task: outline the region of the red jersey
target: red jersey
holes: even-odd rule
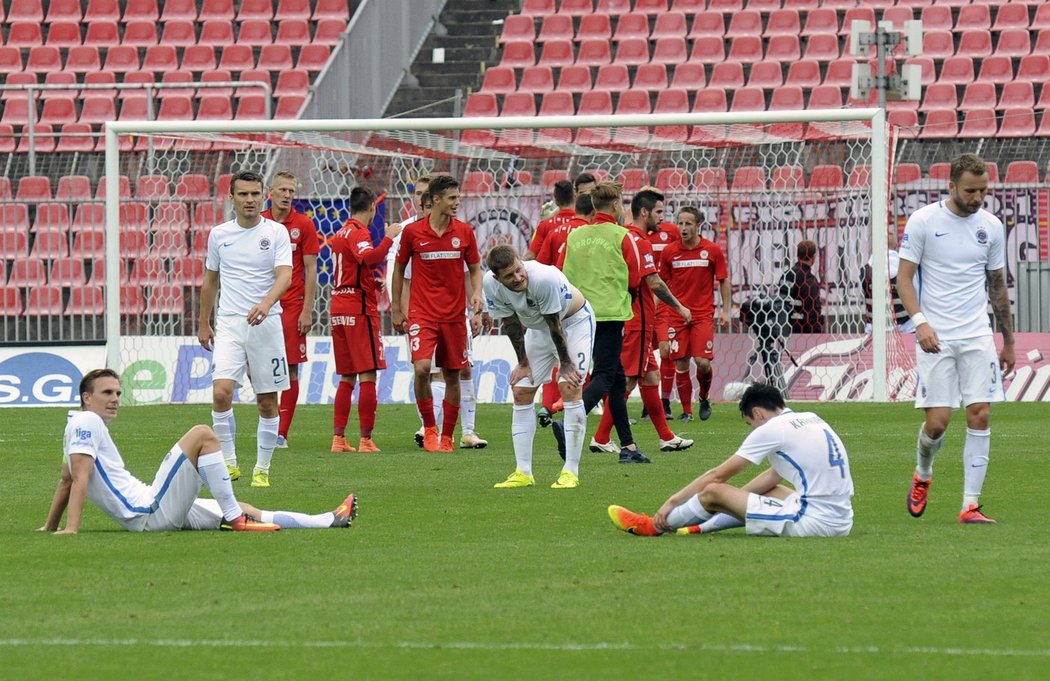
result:
[[[588,224],[586,220],[575,216],[571,220],[554,228],[543,242],[541,250],[537,252],[536,260],[542,264],[553,265],[557,264],[564,249],[569,233],[581,225]]]
[[[727,278],[728,273],[725,255],[719,245],[702,237],[694,248],[687,248],[680,241],[670,245],[664,250],[660,268],[660,275],[680,303],[690,310],[695,320],[702,318],[714,318],[714,293],[718,282]]]
[[[542,248],[545,241],[553,230],[558,227],[568,223],[571,219],[575,218],[575,211],[571,208],[564,208],[554,215],[542,221],[538,224],[534,235],[529,247],[529,250],[538,255]]]
[[[658,273],[656,262],[651,243],[643,229],[630,225],[624,225],[629,232],[629,238],[633,238],[637,247],[639,268],[638,275],[638,283],[632,292],[632,306],[633,318],[625,323],[625,328],[639,328],[643,326],[650,327],[655,323],[656,307],[656,299],[649,286],[644,280],[649,274]]]
[[[442,234],[438,235],[431,226],[429,215],[420,220],[410,224],[403,230],[396,262],[406,266],[411,260],[412,280],[408,316],[410,320],[434,322],[448,322],[462,319],[466,297],[466,287],[464,277],[464,264],[473,265],[480,263],[480,256],[473,228],[470,224],[454,218]]]
[[[288,290],[280,300],[283,309],[295,308],[302,308],[305,295],[305,278],[303,260],[304,255],[319,255],[320,242],[314,221],[308,216],[298,212],[292,207],[289,214],[282,223],[289,232],[292,251],[292,270],[291,283]],[[271,209],[261,213],[262,217],[274,220]]]
[[[651,244],[656,261],[657,268],[659,271],[662,253],[667,246],[673,243],[680,242],[680,231],[676,225],[666,222],[661,222],[655,231],[646,233]]]
[[[352,218],[332,237],[330,244],[333,264],[332,281],[331,315],[378,315],[375,269],[383,262],[392,244],[391,238],[384,237],[377,246],[373,246],[368,228],[361,222]]]

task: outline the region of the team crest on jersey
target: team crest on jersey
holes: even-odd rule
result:
[[[988,233],[983,229],[979,229],[976,234],[976,238],[978,243],[983,246],[987,244],[988,240]]]
[[[457,237],[453,237],[451,241],[453,248],[459,248],[461,245],[461,240]]]
[[[269,238],[264,237],[260,239],[259,244],[259,249],[262,251],[268,251],[271,245],[271,242]]]
[[[660,232],[660,239],[663,241],[667,241],[669,237],[667,233],[665,232]]]
[[[299,228],[294,228],[290,231],[290,235],[292,239],[298,239],[300,236],[301,232]]]
[[[709,253],[708,255],[708,251],[704,250],[701,250],[700,254],[700,258],[705,260],[708,259]]]
[[[412,324],[408,330],[408,335],[413,336],[418,335],[421,327],[417,324]]]

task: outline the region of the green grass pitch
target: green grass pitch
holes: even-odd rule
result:
[[[611,502],[650,512],[678,487],[730,454],[747,432],[734,405],[721,404],[710,421],[686,424],[678,430],[698,443],[686,453],[660,453],[650,424],[637,425],[638,440],[655,461],[651,466],[621,466],[609,455],[584,453],[580,489],[549,490],[560,466],[549,431],[537,432],[536,486],[518,491],[491,488],[514,468],[509,438],[509,406],[483,405],[478,429],[492,444],[485,450],[425,455],[411,440],[417,421],[411,406],[380,406],[376,436],[382,455],[330,454],[330,407],[299,407],[289,449],[276,452],[270,490],[251,490],[246,475],[234,486],[240,497],[260,507],[318,512],[334,507],[349,490],[360,493],[361,515],[351,530],[289,531],[262,535],[192,532],[135,535],[123,531],[91,506],[77,537],[56,537],[32,531],[43,523],[59,471],[63,409],[0,409],[4,504],[0,522],[0,677],[6,679],[684,679],[1044,679],[1050,658],[1050,553],[1042,507],[1047,481],[1046,404],[1007,404],[993,408],[991,465],[983,499],[997,527],[957,525],[964,426],[958,413],[940,455],[926,516],[915,521],[904,510],[920,416],[908,405],[828,404],[816,408],[843,436],[856,484],[854,532],[846,539],[786,540],[747,538],[741,529],[704,537],[637,538],[615,531],[604,511]],[[192,424],[209,420],[208,407],[196,406],[125,407],[111,429],[133,473],[150,480],[165,450]],[[238,406],[239,450],[248,467],[254,459],[255,407]]]

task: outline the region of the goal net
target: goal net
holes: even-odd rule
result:
[[[674,223],[679,207],[691,205],[702,211],[702,233],[726,250],[732,286],[731,329],[716,334],[713,399],[732,399],[749,381],[768,380],[781,386],[791,400],[910,400],[914,389],[913,350],[894,326],[886,256],[889,159],[892,151],[880,110],[674,114],[621,117],[482,118],[349,121],[118,122],[107,129],[104,255],[107,362],[122,372],[132,402],[210,400],[210,356],[196,341],[196,318],[209,228],[231,217],[229,175],[245,168],[269,178],[282,169],[299,178],[296,209],[311,216],[325,240],[347,220],[349,190],[363,184],[383,196],[380,217],[391,223],[410,216],[413,184],[420,175],[448,173],[459,179],[464,198],[459,217],[474,225],[483,257],[494,245],[511,244],[523,253],[550,200],[553,182],[585,172],[623,183],[625,200],[650,184],[665,194],[665,221]],[[299,369],[306,402],[330,402],[335,382],[328,323],[329,253],[322,245],[309,363]],[[792,329],[790,296],[783,283],[803,239],[818,245],[813,272],[819,282],[821,328]],[[475,347],[479,401],[508,401],[507,377],[514,353],[497,331]],[[389,370],[380,381],[380,401],[408,401],[411,374],[403,341],[386,337]],[[867,264],[872,274],[870,306],[862,282]]]

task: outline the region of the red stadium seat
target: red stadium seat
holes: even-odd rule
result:
[[[140,67],[140,62],[137,47],[129,45],[120,45],[108,49],[104,67],[105,70],[115,73],[128,73],[138,71]],[[151,49],[157,46],[148,46],[147,52]]]
[[[790,166],[778,166],[773,168],[770,174],[769,181],[769,187],[773,190],[783,190],[800,189],[805,186],[803,169],[799,166],[792,165]]]
[[[126,25],[122,42],[123,45],[137,48],[142,47],[142,48],[149,47],[158,43],[158,38],[156,25],[154,22],[142,21],[133,21]],[[89,25],[89,35],[91,28]],[[86,38],[84,42],[88,42]]]
[[[178,20],[187,20],[194,21],[197,17],[197,5],[196,0],[166,0],[163,4],[163,12],[161,18],[161,22],[166,22]]]
[[[650,36],[649,21],[647,16],[643,13],[627,13],[619,18],[616,31],[613,37],[614,41],[620,41],[630,39],[643,39],[648,40]]]
[[[152,287],[146,304],[145,313],[152,315],[164,315],[183,316],[185,312],[185,300],[182,286],[169,284]]]
[[[195,90],[193,84],[195,80],[191,72],[183,70],[178,71],[170,71],[163,74],[161,82],[167,85],[184,84],[188,87],[182,88],[167,88],[159,90],[158,95],[161,99],[174,96],[182,96],[193,97]]]
[[[263,46],[261,50],[257,66],[258,69],[266,69],[270,71],[279,71],[293,68],[293,63],[291,49],[286,45],[274,44]]]
[[[742,166],[737,168],[733,174],[732,183],[732,191],[745,191],[766,190],[766,178],[764,169],[760,167],[750,166]]]
[[[477,194],[490,193],[495,190],[495,185],[492,173],[487,171],[473,171],[466,173],[464,179],[464,192],[468,194]]]
[[[76,286],[82,286],[86,284],[85,268],[83,259],[76,257],[68,259],[57,259],[52,263],[49,271],[48,280],[52,285],[64,287],[68,288]]]
[[[88,124],[70,122],[62,125],[56,146],[55,151],[60,152],[94,152],[99,141],[92,135],[92,127]]]
[[[895,176],[894,181],[897,186],[919,182],[922,178],[922,174],[921,167],[916,163],[899,163],[895,169]]]
[[[683,63],[688,59],[688,55],[685,38],[680,37],[665,37],[657,39],[652,56],[652,62],[659,64],[678,64]]]
[[[612,60],[610,44],[607,40],[595,39],[588,39],[581,42],[575,64],[583,67],[601,66],[610,63]],[[564,47],[560,47],[554,50],[553,58],[561,59],[565,58],[561,53]],[[553,66],[558,65],[541,58],[541,62]],[[545,48],[544,57],[547,54]]]
[[[621,94],[617,103],[616,110],[616,115],[648,114],[651,113],[651,104],[648,92],[640,90],[628,90]]]
[[[762,88],[746,87],[737,88],[733,93],[732,102],[730,107],[730,111],[743,111],[750,112],[766,110],[765,97],[765,93]]]
[[[189,250],[189,246],[186,235],[189,224],[188,214],[185,213],[185,205],[167,205],[167,208],[181,208],[183,213],[170,215],[169,219],[182,221],[167,223],[171,226],[166,229],[162,229],[154,232],[149,252],[164,258],[180,258],[186,256]]]
[[[221,20],[209,20],[203,24],[198,42],[199,45],[223,48],[234,43],[234,34],[232,22]]]
[[[572,17],[562,14],[554,14],[544,18],[542,24],[539,34],[535,41],[542,43],[553,40],[573,40],[575,35]]]
[[[300,95],[305,96],[309,90],[310,82],[310,77],[308,72],[304,70],[293,69],[280,72],[276,87],[273,93],[275,97],[290,95]]]
[[[158,5],[156,0],[128,0],[121,20],[126,24],[132,21],[147,21],[156,22],[159,17]]]
[[[662,91],[668,87],[668,81],[666,65],[650,63],[651,64],[640,65],[635,72],[633,87],[640,89],[651,91]]]
[[[28,289],[25,311],[26,316],[59,316],[63,313],[62,293],[61,288],[57,286],[40,285]]]
[[[296,67],[301,69],[305,69],[311,72],[316,72],[322,70],[327,63],[331,52],[331,48],[327,45],[311,44],[301,48]]]
[[[792,85],[776,88],[773,92],[769,107],[770,111],[785,110],[800,110],[805,108],[804,97],[802,87]]]
[[[121,8],[118,0],[88,0],[87,8],[84,15],[84,21],[89,23],[95,21],[104,20],[118,22],[121,17]]]
[[[593,0],[562,0],[558,12],[575,16],[580,16],[594,12]]]
[[[121,198],[131,198],[131,187],[129,178],[125,175],[120,175],[118,182],[118,196]],[[105,200],[107,184],[106,177],[102,176],[99,180],[96,190],[95,199]]]
[[[623,92],[630,89],[630,79],[627,66],[620,64],[608,64],[599,68],[594,84],[593,89],[612,92]]]
[[[565,180],[569,179],[568,172],[561,170],[547,170],[543,172],[541,182],[545,189],[551,189],[559,181],[564,179]]]
[[[735,62],[723,62],[714,66],[711,73],[711,78],[709,82],[709,87],[726,88],[736,88],[743,87],[745,82],[743,68],[742,64]]]
[[[30,230],[34,232],[59,232],[64,237],[68,231],[71,223],[69,209],[65,204],[44,204],[37,205],[36,216]]]
[[[991,34],[986,30],[973,30],[962,34],[958,48],[957,54],[961,55],[981,58],[991,56],[993,53]]]
[[[339,19],[344,20],[348,19],[350,15],[347,0],[317,0],[314,5],[312,19],[316,21],[324,19]]]
[[[182,72],[200,72],[213,70],[217,67],[214,47],[207,45],[193,45],[186,48],[183,53],[183,57],[181,67]]]
[[[49,90],[38,91],[37,96],[45,101],[45,109],[47,100],[55,99],[72,100],[78,93],[76,74],[69,72],[48,72],[45,77],[45,85],[71,85],[72,89],[55,90],[47,89]],[[42,117],[43,122],[60,123],[64,121],[52,121],[46,120]]]
[[[232,74],[229,71],[218,69],[202,72],[200,79],[200,85],[206,84],[226,82],[233,82]],[[214,94],[228,96],[233,96],[233,87],[199,87],[197,92],[198,96],[205,94]]]
[[[554,0],[525,0],[522,7],[521,14],[525,16],[534,17],[541,17],[555,13],[556,9]]]
[[[522,15],[510,15],[504,21],[503,28],[501,33],[500,42],[503,43],[517,41],[525,41],[530,42],[535,40],[536,35],[534,22],[532,18]]]
[[[38,24],[44,21],[44,14],[40,0],[19,0],[16,2],[11,3],[10,10],[7,17],[7,23],[13,23],[22,21],[29,22],[33,22]],[[2,9],[0,9],[0,15],[2,15]]]
[[[700,64],[691,62],[687,62],[676,66],[670,87],[691,90],[698,90],[706,87],[706,76],[704,66]]]
[[[574,51],[572,42],[565,40],[559,40],[557,41],[549,41],[544,44],[539,61],[537,63],[547,65],[553,67],[568,66],[574,63],[575,59]],[[510,44],[505,49],[505,54],[509,51],[514,44]],[[608,47],[607,43],[604,44]]]
[[[561,69],[558,81],[557,90],[570,93],[579,92],[585,92],[592,89],[592,80],[590,68],[583,66],[568,66]],[[551,68],[544,66],[547,69]]]
[[[1029,55],[1031,51],[1031,39],[1029,31],[1025,29],[1008,29],[1001,32],[996,45],[995,54],[1002,56],[1017,58],[1023,57]]]
[[[37,75],[33,73],[15,72],[9,72],[6,80],[4,84],[9,85],[35,85],[39,83]],[[28,96],[26,90],[11,89],[0,91],[0,100],[6,101],[12,99],[17,99],[26,100]],[[11,48],[14,52],[19,53],[19,68],[21,68],[20,55],[20,51],[16,48]],[[0,55],[6,48],[0,46]]]
[[[29,287],[44,286],[47,282],[47,269],[43,261],[39,259],[35,259],[28,260],[19,258],[14,260],[10,272],[9,284]]]
[[[975,73],[973,59],[967,56],[955,56],[945,59],[942,65],[939,82],[957,85],[965,85],[974,81],[975,77]]]
[[[1004,85],[996,108],[1002,110],[1024,107],[1031,109],[1035,106],[1035,98],[1033,86],[1031,82],[1021,81],[1015,81]]]
[[[604,14],[592,14],[581,17],[578,30],[574,39],[578,42],[588,39],[597,39],[608,40],[612,37],[611,23],[608,15]]]
[[[78,206],[74,215],[74,219],[71,228],[72,232],[91,231],[99,231],[104,230],[105,220],[104,205],[101,203],[83,203]]]
[[[767,59],[783,62],[793,62],[798,61],[801,57],[801,49],[798,37],[794,35],[777,35],[769,39],[766,55]]]
[[[51,0],[48,9],[45,21],[49,24],[53,24],[59,22],[70,22],[79,23],[83,17],[79,0]]]
[[[200,98],[196,119],[199,120],[231,120],[233,116],[232,104],[229,96],[218,94],[203,94]]]
[[[500,115],[495,95],[488,93],[481,92],[468,95],[463,112],[463,117],[492,117]]]
[[[793,8],[787,8],[783,9],[777,9],[770,13],[767,20],[764,35],[768,37],[779,35],[789,35],[797,37],[801,34],[801,25],[800,16],[798,10]]]
[[[101,61],[99,51],[97,47],[93,45],[83,45],[76,47],[70,48],[68,52],[65,67],[67,71],[71,71],[75,73],[83,73],[101,70]]]
[[[1050,80],[1050,58],[1046,55],[1032,55],[1021,58],[1015,80],[1020,81],[1036,83],[1044,83]]]
[[[711,168],[702,168],[696,171],[693,182],[695,188],[702,191],[726,191],[728,186],[725,169],[721,167],[715,167]]]
[[[1050,54],[1050,29],[1042,29],[1037,33],[1035,44],[1033,48],[1033,54],[1042,55]]]
[[[725,33],[725,21],[722,13],[714,11],[701,11],[694,14],[692,27],[688,38],[693,39],[704,37],[722,37]]]
[[[692,51],[689,61],[702,64],[712,64],[722,62],[726,59],[725,42],[722,37],[712,36],[704,36],[694,40]]]
[[[820,85],[811,90],[809,98],[808,108],[813,109],[838,109],[843,107],[842,89],[838,86],[830,85]]]
[[[24,176],[19,181],[15,199],[19,201],[50,201],[52,198],[52,191],[49,176]]]
[[[779,87],[783,84],[782,68],[780,62],[767,60],[752,65],[747,82],[748,86],[765,88],[769,89]]]
[[[710,0],[708,7],[709,11],[718,11],[724,13],[736,13],[742,11],[744,7],[744,0]]]
[[[92,199],[92,194],[90,180],[87,176],[79,175],[63,176],[59,179],[54,196],[55,200],[65,200],[77,202]]]
[[[99,316],[104,314],[105,302],[103,288],[99,285],[90,285],[86,286],[74,285],[71,289],[69,301],[64,312],[65,315]]]
[[[72,252],[77,253],[80,257],[92,259],[100,259],[105,257],[105,233],[100,230],[87,230],[78,232],[75,236],[73,241]]]
[[[729,52],[726,59],[731,62],[752,63],[759,61],[763,58],[762,38],[756,35],[747,35],[738,37],[732,39]]]
[[[806,59],[793,62],[789,66],[787,78],[785,82],[790,85],[796,85],[807,88],[813,88],[821,85],[821,75],[819,62],[812,60]]]
[[[655,180],[653,184],[658,188],[666,192],[672,192],[688,190],[690,179],[689,174],[686,170],[678,168],[662,168],[658,170]]]
[[[659,21],[659,15],[667,12],[668,8],[668,0],[635,0],[634,10],[640,12],[644,12],[651,15],[656,15]],[[599,9],[601,9],[601,3],[599,3]]]
[[[994,84],[985,82],[977,82],[967,85],[961,102],[958,109],[965,111],[976,109],[990,109],[995,107],[996,101],[996,89]]]
[[[806,18],[805,24],[800,35],[803,37],[812,37],[820,35],[838,35],[839,27],[838,13],[834,9],[826,8],[820,8],[808,12]]]
[[[684,89],[669,88],[659,91],[656,104],[653,109],[653,113],[685,113],[689,111],[689,100],[688,91]]]
[[[1008,164],[1004,180],[1005,184],[1033,184],[1039,182],[1039,176],[1038,167],[1036,163],[1032,161],[1013,161]]]
[[[234,13],[233,0],[204,0],[201,4],[199,14],[196,20],[203,22],[212,19],[217,19],[234,20]]]
[[[143,289],[138,286],[124,284],[121,287],[119,294],[120,306],[120,311],[121,315],[141,315],[145,310],[145,299]]]
[[[0,200],[9,200],[13,197],[10,179],[6,177],[0,177]],[[5,225],[2,219],[0,219],[0,229],[7,225]]]
[[[210,199],[212,195],[210,183],[205,175],[198,174],[187,174],[180,177],[176,184],[175,189],[174,196],[184,200],[200,201]]]
[[[73,22],[58,22],[51,25],[48,31],[47,44],[55,47],[66,48],[81,45],[80,24]],[[113,37],[114,41],[112,44],[119,42],[119,33],[115,33]],[[117,28],[114,23],[113,28]]]
[[[69,257],[69,243],[66,231],[50,229],[37,232],[30,251],[30,260],[41,261]]]
[[[726,38],[735,38],[743,36],[761,36],[763,23],[761,13],[753,10],[743,10],[732,14],[728,28],[725,34]]]
[[[657,15],[653,31],[650,36],[651,39],[656,40],[663,38],[686,38],[687,34],[687,23],[685,14],[678,12],[665,12]]]
[[[943,59],[955,55],[955,49],[954,40],[951,32],[944,30],[925,30],[923,40],[923,55],[935,59]],[[971,54],[967,56],[978,56]]]
[[[61,53],[58,48],[50,46],[39,46],[31,48],[25,66],[25,71],[33,73],[45,73],[53,71],[62,70],[62,62]]]
[[[875,28],[875,13],[873,8],[869,6],[862,6],[858,7],[854,6],[847,9],[843,17],[841,26],[839,32],[840,35],[846,35],[850,34],[852,23],[858,20],[869,22],[869,26]],[[825,2],[823,6],[826,7],[829,5]]]
[[[836,165],[820,165],[813,168],[808,183],[808,188],[813,189],[834,189],[843,187],[843,175],[841,167]]]
[[[20,125],[26,125],[30,114],[28,106],[28,102],[25,97],[20,99],[12,99],[7,102],[3,110],[2,118],[0,120],[3,124]],[[35,121],[35,109],[32,113]]]
[[[840,50],[838,38],[832,34],[819,34],[808,38],[805,54],[806,59],[819,62],[831,62],[840,58]],[[844,57],[853,62],[853,57]]]
[[[990,138],[996,136],[998,124],[994,109],[988,108],[986,109],[971,109],[966,111],[962,127],[959,133],[959,137],[964,138]]]
[[[15,286],[0,286],[0,312],[9,317],[17,317],[22,316],[25,312],[22,300],[21,289]]]
[[[1050,28],[1050,8],[1044,3],[1037,3],[1035,14],[1029,29],[1033,31],[1046,29]]]
[[[728,103],[725,89],[718,87],[709,87],[696,93],[695,100],[693,106],[693,112],[702,113],[715,112],[719,113],[728,111]]]
[[[625,168],[616,180],[622,185],[624,194],[633,194],[637,192],[644,186],[649,185],[649,174],[647,170],[639,168]]]
[[[205,272],[204,258],[189,257],[175,259],[172,264],[171,279],[171,284],[186,286],[198,286],[203,280]]]
[[[582,94],[577,115],[613,115],[613,110],[612,100],[609,92],[593,91]]]
[[[274,17],[272,0],[241,0],[240,7],[237,17],[238,22],[243,22],[251,20],[270,22]]]
[[[902,6],[892,6],[885,9],[880,20],[892,22],[895,31],[903,31],[905,26],[905,22],[915,19],[912,7]]]
[[[37,153],[48,153],[54,151],[56,146],[56,141],[53,132],[53,126],[50,124],[37,124],[35,131],[36,136],[33,144],[30,144],[30,140],[28,136],[24,136],[19,142],[16,152],[18,153],[29,152],[31,148]]]
[[[1030,107],[1018,107],[1006,109],[1003,114],[1003,119],[998,134],[999,138],[1026,138],[1034,136],[1037,131],[1034,110]]]
[[[237,39],[238,43],[249,45],[253,47],[267,46],[273,43],[272,25],[270,21],[264,20],[248,20],[240,23],[240,27]]]
[[[512,42],[504,45],[501,61],[501,65],[520,68],[535,65],[536,59],[533,44],[529,42]]]
[[[633,0],[597,0],[597,5],[596,12],[612,15],[623,15],[629,13],[632,8]]]
[[[997,85],[1003,85],[1013,80],[1013,67],[1012,58],[995,55],[983,59],[981,68],[977,78],[977,82],[990,83]]]
[[[150,100],[145,94],[134,94],[125,96],[120,109],[118,120],[147,120],[151,118],[148,114],[149,112]],[[154,107],[154,118],[156,111],[156,107]]]
[[[871,180],[871,169],[869,165],[857,165],[851,170],[846,183],[846,187],[865,187],[869,185]]]
[[[960,7],[958,14],[958,18],[955,25],[955,31],[962,34],[969,31],[988,31],[991,26],[990,10],[987,4],[975,4]]]
[[[508,94],[504,99],[501,116],[533,116],[537,115],[537,111],[535,103],[535,98],[533,94],[524,92],[519,92]]]
[[[540,116],[551,115],[572,115],[576,114],[572,94],[561,90],[556,91],[547,93],[543,96],[539,113]]]
[[[277,6],[274,18],[279,21],[292,20],[309,20],[311,17],[311,4],[310,0],[277,0]]]
[[[168,44],[160,44],[146,48],[145,55],[142,65],[142,71],[159,72],[178,70],[178,62],[175,47]]]
[[[223,49],[218,68],[224,70],[234,72],[238,72],[253,69],[255,65],[252,47],[246,45],[235,44],[227,46]]]
[[[136,259],[132,264],[129,279],[130,283],[137,286],[159,286],[169,281],[169,275],[167,269],[167,261],[158,254],[152,254],[148,256]]]
[[[194,120],[194,110],[192,100],[190,96],[182,95],[174,95],[162,99],[157,116],[157,120]]]
[[[650,57],[648,40],[640,38],[629,38],[620,41],[617,46],[615,62],[631,66],[635,66],[650,62]]]
[[[6,43],[9,46],[25,49],[43,45],[43,41],[41,27],[39,23],[31,22],[20,22],[11,24]]]
[[[947,83],[936,83],[926,88],[925,96],[922,103],[920,110],[925,111],[931,111],[937,109],[950,109],[954,111],[958,106],[958,103],[955,86]]]

